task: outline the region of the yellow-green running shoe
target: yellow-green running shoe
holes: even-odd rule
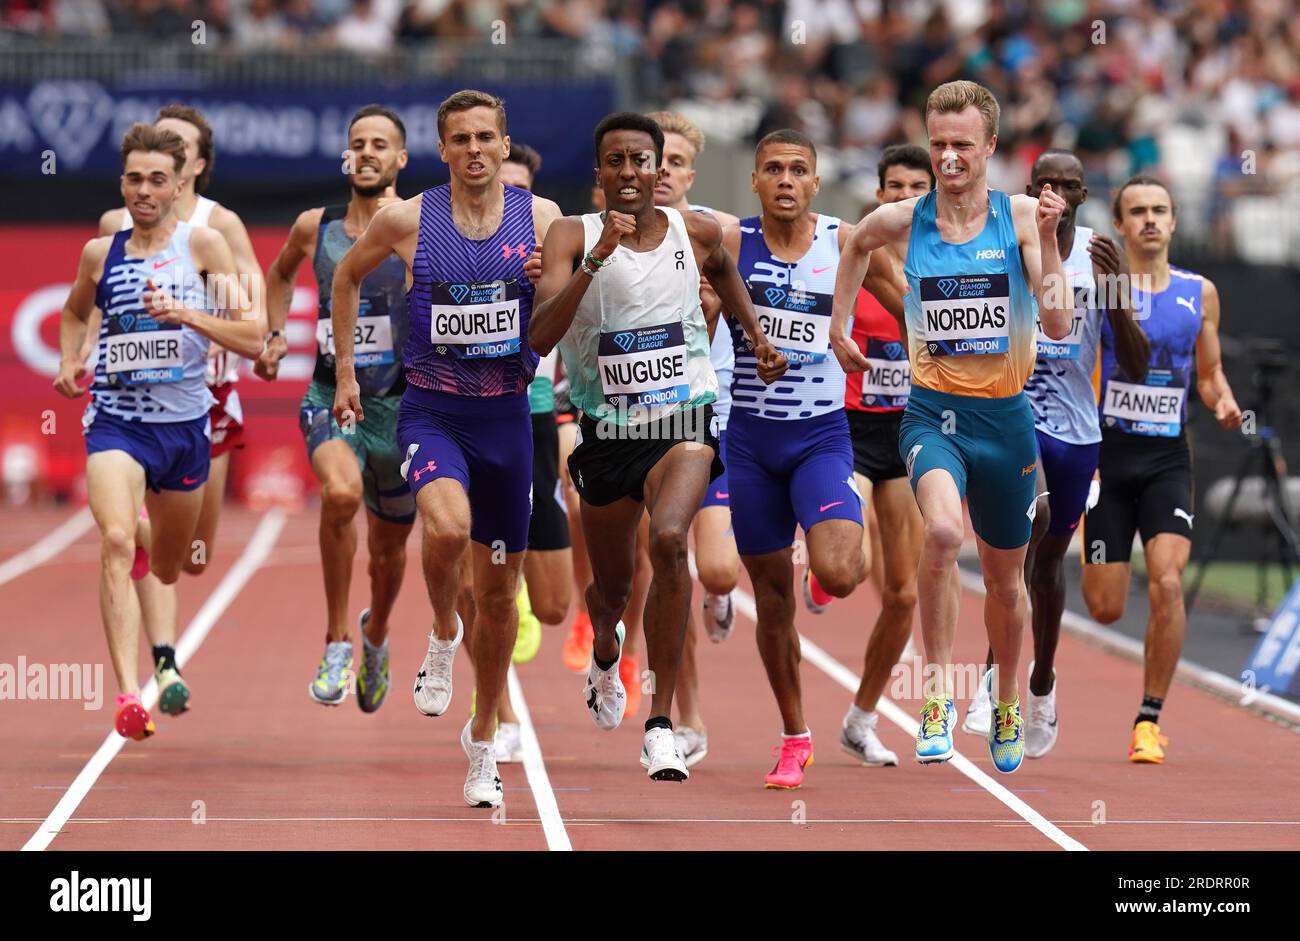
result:
[[[325,653],[320,662],[316,676],[309,686],[309,694],[316,702],[326,705],[339,705],[346,698],[353,675],[353,650],[351,641],[327,642]]]
[[[384,701],[390,685],[389,651],[387,636],[380,646],[373,646],[366,638],[365,631],[370,615],[370,609],[366,608],[360,613],[359,630],[362,639],[363,655],[363,667],[356,679],[357,701],[362,711],[369,714],[377,711]]]
[[[526,663],[534,659],[540,648],[542,636],[541,623],[532,611],[526,584],[522,582],[516,600],[519,614],[517,636],[512,655],[512,662],[516,664]]]
[[[1025,739],[1022,715],[1018,698],[1006,704],[996,699],[992,687],[993,676],[990,670],[985,676],[985,687],[993,704],[991,727],[987,738],[989,751],[994,767],[1000,772],[1009,774],[1017,770],[1023,761]]]
[[[164,714],[175,716],[187,712],[191,693],[176,667],[166,667],[161,663],[156,666],[155,677],[159,693],[159,707]]]

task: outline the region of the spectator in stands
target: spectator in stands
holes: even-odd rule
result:
[[[293,38],[286,26],[284,19],[276,9],[274,0],[248,0],[246,7],[235,15],[233,22],[232,39],[234,47],[240,51],[264,50],[282,48],[292,44]]]
[[[376,55],[388,52],[393,45],[394,31],[376,8],[374,0],[353,0],[350,11],[334,25],[333,41],[341,48],[360,55]]]

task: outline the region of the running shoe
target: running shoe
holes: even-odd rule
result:
[[[802,584],[804,602],[807,609],[814,614],[822,614],[835,598],[823,591],[813,575],[810,567],[805,567]]]
[[[765,789],[797,789],[802,785],[804,777],[804,769],[813,763],[813,750],[811,734],[783,738],[781,746],[773,746],[772,753],[778,757],[777,764],[765,777]]]
[[[140,741],[154,734],[156,730],[150,716],[136,694],[118,694],[115,701],[116,709],[114,724],[116,731],[125,738]]]
[[[579,610],[576,614],[562,648],[562,660],[565,668],[575,673],[582,673],[589,665],[594,638],[594,633],[588,612]]]
[[[674,732],[675,745],[687,768],[693,767],[707,756],[708,748],[707,732],[701,732],[687,726],[678,726]]]
[[[494,748],[495,758],[498,763],[521,763],[523,759],[523,753],[520,726],[516,723],[507,723],[499,722],[494,738]]]
[[[1000,773],[1009,774],[1017,770],[1023,762],[1025,747],[1024,725],[1018,698],[1009,703],[996,702],[992,715],[991,727],[987,739],[990,756],[994,766]],[[990,700],[993,700],[992,685],[992,672],[985,676],[985,684]]]
[[[1027,758],[1036,759],[1045,756],[1055,744],[1058,736],[1058,721],[1056,709],[1056,678],[1054,668],[1052,689],[1044,696],[1036,696],[1031,689],[1027,690],[1025,744],[1025,754]],[[1030,675],[1033,671],[1032,661],[1030,667]]]
[[[619,675],[625,692],[626,700],[624,715],[636,716],[642,696],[641,677],[639,666],[639,657],[635,654],[628,654],[620,657],[619,668]]]
[[[503,800],[503,791],[501,781],[497,773],[494,742],[475,742],[471,740],[472,718],[464,726],[461,736],[462,747],[469,761],[469,767],[463,793],[466,804],[471,807],[484,808],[500,806]]]
[[[155,669],[155,678],[159,693],[159,708],[165,714],[172,716],[180,715],[188,710],[191,693],[177,668],[160,662]]]
[[[362,610],[359,621],[359,632],[362,639],[363,655],[363,668],[356,680],[357,701],[362,711],[369,714],[377,711],[384,701],[390,685],[390,668],[388,639],[378,646],[372,645],[366,637],[365,630],[370,617],[370,608]]]
[[[542,639],[542,629],[540,621],[533,613],[526,584],[521,580],[519,591],[516,598],[518,613],[518,626],[516,639],[512,655],[512,663],[523,664],[531,661],[538,653]]]
[[[451,641],[441,640],[435,631],[430,634],[427,652],[414,683],[413,696],[418,710],[424,715],[433,717],[442,715],[448,709],[452,696],[452,671],[456,651],[464,636],[463,622],[457,614],[457,634]]]
[[[673,731],[667,728],[655,727],[645,732],[640,762],[650,778],[657,781],[686,781],[689,777],[689,772],[679,753]]]
[[[135,550],[133,565],[130,571],[130,578],[138,582],[150,573],[150,560],[148,550],[141,546],[137,546]]]
[[[328,642],[314,681],[309,686],[309,694],[316,702],[326,705],[339,705],[345,698],[354,675],[353,668],[353,649],[351,641]]]
[[[598,728],[606,731],[616,729],[621,722],[626,709],[626,693],[620,678],[621,651],[625,635],[625,628],[621,620],[616,626],[615,631],[620,651],[620,659],[607,670],[600,669],[597,665],[593,653],[583,693],[589,713]]]
[[[987,738],[991,723],[992,704],[986,689],[986,684],[991,683],[992,670],[986,670],[975,697],[971,702],[962,725],[962,730],[967,733]]]
[[[734,626],[735,616],[735,609],[731,592],[720,596],[705,593],[703,603],[703,618],[708,638],[715,643],[721,643],[728,638]]]
[[[840,742],[843,751],[854,756],[866,767],[898,766],[898,759],[896,754],[884,746],[877,734],[878,713],[870,712],[865,719],[852,723],[846,718],[842,724]]]
[[[1147,763],[1162,764],[1164,760],[1163,746],[1168,744],[1168,738],[1161,733],[1159,727],[1156,723],[1149,721],[1138,722],[1133,731],[1132,742],[1129,752],[1129,759],[1136,763]]]
[[[946,762],[953,756],[954,748],[952,733],[956,709],[952,699],[929,698],[921,711],[915,750],[917,762],[924,764]]]

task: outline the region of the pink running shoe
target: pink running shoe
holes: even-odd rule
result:
[[[135,555],[133,565],[130,571],[130,576],[132,580],[139,581],[149,574],[150,570],[149,555],[148,551],[142,546],[136,546]]]
[[[779,755],[776,766],[765,777],[765,787],[771,789],[797,789],[802,785],[804,777],[804,769],[813,763],[813,750],[811,734],[792,737],[784,737],[781,746],[773,748],[773,754]]]
[[[148,712],[135,694],[118,694],[115,701],[116,709],[114,726],[117,732],[124,737],[140,741],[154,734],[156,730]]]

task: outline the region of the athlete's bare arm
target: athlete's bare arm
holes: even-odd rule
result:
[[[92,311],[86,325],[85,340],[81,350],[81,357],[83,362],[88,360],[98,338],[102,314],[96,306]],[[101,216],[99,223],[99,236],[112,236],[121,230],[121,225],[126,212],[124,206],[114,209],[105,211]]]
[[[218,306],[213,312],[195,310],[187,307],[150,279],[142,296],[143,307],[150,316],[161,322],[188,326],[211,341],[246,358],[255,358],[261,351],[262,321],[245,291],[230,248],[225,238],[214,229],[202,227],[191,229],[189,241],[190,252],[197,270],[202,274],[209,302]]]
[[[357,422],[364,420],[359,387],[355,377],[354,345],[360,286],[365,277],[391,254],[396,253],[406,264],[408,289],[418,233],[422,194],[409,199],[387,205],[378,210],[366,229],[336,266],[332,286],[331,299],[332,327],[335,346],[336,394],[334,409],[335,419],[343,426],[352,418]]]
[[[120,207],[103,212],[99,221],[99,236],[111,236],[121,230],[123,221],[127,211],[125,207]]]
[[[704,276],[700,278],[700,297],[702,307],[709,330],[710,340],[714,338],[722,310],[722,303],[716,292]],[[729,227],[739,225],[739,218],[731,213],[710,208],[707,212],[717,219],[725,234]]]
[[[274,381],[278,375],[279,364],[287,353],[287,340],[283,335],[292,301],[297,274],[303,261],[314,256],[317,235],[324,209],[320,207],[304,211],[296,219],[284,244],[266,273],[266,299],[267,329],[281,334],[268,340],[254,367],[255,374],[267,381]]]
[[[759,322],[735,259],[739,253],[740,235],[738,224],[727,229],[730,238],[726,238],[717,220],[708,214],[688,213],[683,215],[700,270],[718,296],[729,317],[738,322],[754,347],[758,376],[769,385],[788,370],[787,358],[771,344]]]
[[[551,224],[563,215],[557,204],[550,200],[534,196],[532,208],[535,242],[534,247],[524,265],[524,274],[535,289],[541,277],[541,256],[545,236]]]
[[[1239,427],[1242,422],[1242,415],[1222,368],[1219,329],[1221,315],[1219,295],[1215,286],[1209,279],[1203,279],[1202,302],[1202,321],[1196,344],[1197,371],[1198,375],[1197,388],[1204,404],[1214,412],[1216,419],[1223,428],[1230,429]]]
[[[881,249],[871,253],[868,270],[861,285],[898,321],[901,335],[905,335],[904,309],[902,300],[904,283],[901,263],[897,260],[890,243]],[[839,242],[840,253],[856,227],[847,224],[839,226]]]
[[[70,398],[80,396],[86,390],[79,384],[86,372],[86,354],[82,351],[86,340],[87,323],[95,307],[96,289],[111,242],[111,238],[97,237],[86,243],[80,256],[76,278],[61,312],[60,325],[60,366],[52,386],[61,394]]]
[[[836,279],[830,335],[831,347],[845,372],[863,372],[870,366],[850,334],[849,323],[855,309],[859,289],[865,285],[871,268],[871,255],[891,245],[906,245],[915,204],[920,197],[911,198],[879,206],[853,227],[842,245]],[[876,262],[876,277],[882,276],[886,262]]]
[[[1093,263],[1094,278],[1115,339],[1115,356],[1126,376],[1139,383],[1144,380],[1149,367],[1150,349],[1149,340],[1137,323],[1133,313],[1130,288],[1131,278],[1126,255],[1108,236],[1094,232],[1088,249]]]
[[[1039,318],[1044,334],[1055,341],[1065,338],[1073,327],[1074,307],[1073,291],[1064,273],[1056,231],[1066,204],[1063,198],[1052,190],[1050,184],[1045,184],[1039,198],[1016,193],[1009,198],[1026,278],[1039,304]]]
[[[542,272],[536,290],[533,310],[529,322],[529,346],[541,356],[549,354],[567,331],[588,288],[594,278],[580,267],[584,252],[584,227],[581,217],[562,217],[551,225],[542,255]],[[618,245],[623,234],[635,231],[634,216],[609,210],[601,237],[591,251],[597,261],[604,261]]]
[[[224,206],[218,205],[213,208],[208,225],[223,236],[231,251],[236,269],[255,314],[261,323],[261,335],[265,334],[266,314],[265,286],[262,272],[245,225],[237,214]]]

